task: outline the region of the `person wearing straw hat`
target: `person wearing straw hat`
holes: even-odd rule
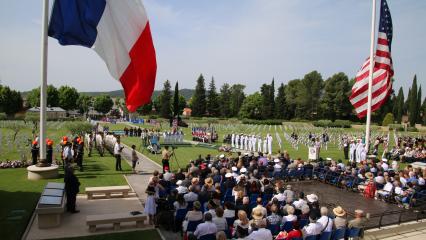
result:
[[[346,227],[347,222],[345,217],[346,213],[346,211],[340,206],[338,206],[333,209],[333,214],[336,216],[334,220],[334,228],[337,229],[343,228]]]

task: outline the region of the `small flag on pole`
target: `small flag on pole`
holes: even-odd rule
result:
[[[392,82],[391,80],[394,74],[391,53],[392,34],[393,34],[391,15],[386,0],[381,0],[380,17],[378,36],[373,74],[372,97],[371,112],[376,110],[385,103],[392,90]],[[363,118],[367,114],[369,71],[370,59],[368,58],[356,76],[356,81],[352,88],[352,93],[350,97],[350,102],[354,107],[359,118]]]
[[[55,0],[49,25],[48,35],[57,39],[61,45],[79,45],[95,49],[97,53],[105,62],[111,75],[122,84],[126,98],[126,104],[129,111],[133,112],[140,106],[149,102],[154,88],[157,69],[155,51],[151,35],[149,22],[144,8],[140,0]]]

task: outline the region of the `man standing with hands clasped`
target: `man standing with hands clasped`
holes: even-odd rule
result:
[[[117,140],[114,146],[114,155],[116,159],[116,171],[122,171],[121,162],[121,153],[124,147],[120,145],[120,138],[117,138]]]

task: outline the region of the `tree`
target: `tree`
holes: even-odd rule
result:
[[[209,85],[209,89],[207,93],[207,105],[206,107],[209,114],[209,116],[211,116],[218,117],[220,112],[219,99],[219,97],[216,91],[216,88],[213,76],[212,79]]]
[[[417,95],[418,100],[417,101],[418,111],[417,118],[416,122],[419,123],[423,122],[422,121],[422,117],[420,113],[422,112],[422,108],[421,110],[422,104],[422,89],[421,85],[420,85]]]
[[[220,106],[220,113],[221,117],[230,117],[231,115],[231,92],[230,87],[228,83],[224,83],[226,84],[223,84],[220,90],[219,98]]]
[[[171,99],[172,97],[170,81],[166,80],[163,86],[163,88],[160,99],[160,115],[165,118],[170,118],[171,114]]]
[[[48,85],[47,90],[47,106],[54,107],[60,106],[59,105],[59,93],[57,89],[52,85]],[[30,106],[32,107],[36,107],[40,106],[40,88],[41,87],[32,89],[28,95],[27,100]]]
[[[240,84],[235,84],[230,88],[231,96],[231,116],[238,116],[240,109],[243,103],[244,102],[245,96],[244,92],[245,86]]]
[[[114,104],[114,103],[110,96],[106,95],[101,95],[94,98],[94,108],[95,110],[104,114],[107,114],[112,108]]]
[[[271,96],[271,88],[272,86],[267,84],[263,84],[261,87],[260,92],[262,99],[260,111],[261,111],[261,115],[262,117],[267,119],[270,118],[273,113],[273,111],[272,106],[270,102]]]
[[[392,113],[387,113],[382,122],[382,126],[388,126],[389,124],[393,124],[394,122],[394,117]]]
[[[79,96],[77,100],[77,104],[79,111],[81,114],[85,114],[88,113],[89,109],[92,105],[93,99],[92,97],[84,94],[79,94]]]
[[[178,82],[176,82],[175,87],[174,93],[173,106],[173,114],[175,117],[179,117],[179,112],[180,114],[179,107],[179,95],[180,97],[179,93]]]
[[[180,113],[182,112],[185,107],[187,107],[187,103],[185,97],[183,95],[179,95],[178,111]]]
[[[319,103],[323,87],[323,80],[321,74],[316,71],[312,71],[304,76],[299,86],[297,99],[298,105],[301,115],[312,119],[318,117]]]
[[[273,77],[269,90],[270,90],[269,95],[269,101],[271,108],[271,112],[269,116],[271,118],[275,117],[274,116],[275,104],[275,86],[274,79]]]
[[[426,96],[425,99],[424,98],[422,106],[423,112],[423,125],[425,125],[426,127]]]
[[[298,101],[299,97],[298,94],[300,94],[297,90],[301,88],[301,80],[297,79],[289,81],[285,88],[285,94],[287,102],[288,109],[287,114],[287,118],[290,119],[297,117],[305,118],[306,117],[301,114],[299,114],[300,110],[298,108]]]
[[[23,100],[20,93],[14,90],[12,90],[7,86],[4,87],[0,85],[0,112],[3,112],[8,115],[12,115],[22,110],[23,104]]]
[[[61,86],[58,90],[59,102],[59,106],[64,109],[67,110],[72,110],[77,108],[78,106],[79,93],[78,92],[75,88],[67,86]]]
[[[242,105],[239,113],[239,117],[242,118],[257,119],[261,119],[262,115],[261,110],[260,112],[259,106],[262,106],[262,100],[263,102],[262,95],[258,92],[255,93],[250,95],[245,98]]]
[[[415,74],[413,81],[410,91],[410,93],[408,101],[408,108],[409,122],[411,126],[414,126],[417,120],[418,118],[419,120],[418,114],[419,116],[419,110],[417,93],[417,78]]]
[[[206,112],[206,95],[205,82],[204,78],[202,74],[200,74],[199,79],[198,77],[197,82],[194,94],[192,98],[192,115],[196,117],[200,117],[204,115]]]
[[[139,114],[144,115],[150,114],[152,110],[153,104],[153,103],[151,100],[150,102],[141,106],[136,110]]]
[[[278,87],[278,91],[277,96],[275,99],[275,118],[280,119],[287,119],[287,108],[285,92],[285,86],[282,82],[281,85]]]
[[[399,123],[401,123],[402,117],[404,113],[404,95],[402,87],[401,86],[395,99],[393,106],[393,111],[392,111],[396,121]]]
[[[84,134],[92,131],[93,126],[88,122],[67,122],[65,126],[68,131],[73,135],[84,135]],[[113,104],[112,100],[111,101]]]
[[[336,74],[335,74],[329,78],[324,82],[324,90],[323,95],[321,99],[321,109],[323,109],[322,114],[324,118],[329,119],[333,121],[337,119],[347,119],[352,111],[352,107],[349,101],[348,92],[350,91],[349,80],[347,76],[341,72]]]

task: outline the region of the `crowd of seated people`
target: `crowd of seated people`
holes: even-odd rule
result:
[[[162,203],[170,205],[174,212],[174,223],[175,231],[182,232],[187,239],[295,239],[316,239],[323,235],[335,236],[338,240],[350,234],[353,236],[361,234],[367,220],[364,216],[362,209],[354,211],[355,219],[348,220],[346,212],[340,205],[330,209],[320,204],[320,200],[316,194],[312,193],[306,195],[302,192],[296,192],[287,181],[292,178],[324,178],[328,183],[331,179],[327,177],[330,171],[341,174],[344,172],[357,177],[369,178],[372,168],[378,169],[383,166],[365,164],[358,167],[347,166],[340,162],[318,163],[311,163],[305,162],[300,159],[291,160],[288,154],[282,154],[272,161],[265,158],[260,154],[256,156],[252,154],[239,154],[238,158],[229,158],[222,155],[216,159],[192,161],[185,170],[180,170],[176,173],[167,172],[161,173],[155,172],[150,181],[150,186],[154,186],[156,198],[165,199]],[[416,171],[414,176],[421,184],[422,173]],[[335,185],[346,185],[350,181],[342,179]],[[355,186],[362,186],[361,181]]]
[[[400,160],[402,162],[412,163],[413,162],[426,162],[426,150],[425,146],[426,142],[426,137],[416,137],[405,136],[397,138],[398,144],[391,149],[387,154],[387,158],[396,160]]]

